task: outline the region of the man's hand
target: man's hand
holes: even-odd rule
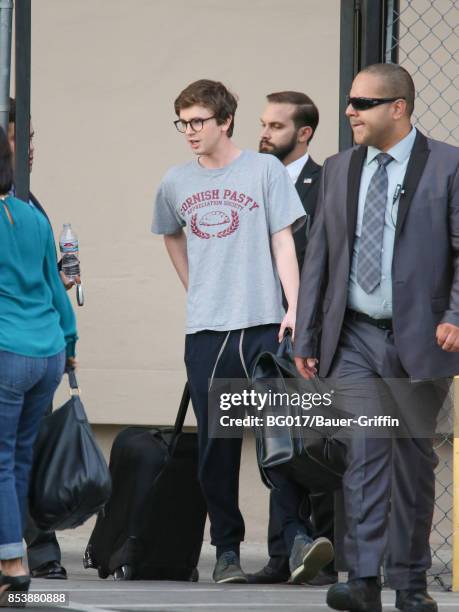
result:
[[[437,326],[436,335],[437,343],[444,351],[449,352],[459,352],[459,327],[455,325],[448,323],[443,323]]]
[[[316,365],[318,362],[318,360],[314,358],[309,358],[295,357],[295,364],[298,371],[301,376],[306,379],[309,380],[315,377],[317,373]]]
[[[292,342],[294,339],[295,326],[296,318],[296,309],[289,308],[282,321],[279,331],[278,337],[279,343],[283,340],[286,329],[290,329],[292,334]]]
[[[60,275],[62,282],[64,286],[67,291],[71,289],[74,286],[81,283],[80,277],[78,276],[73,279],[68,278],[64,273],[64,272],[60,271]]]

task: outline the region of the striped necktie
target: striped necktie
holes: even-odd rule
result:
[[[378,167],[371,179],[366,196],[358,256],[357,267],[357,282],[368,295],[381,283],[381,259],[385,213],[387,200],[388,184],[387,166],[394,158],[386,153],[381,153],[376,156]]]

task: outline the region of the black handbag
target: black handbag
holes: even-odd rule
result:
[[[34,449],[34,458],[29,495],[29,512],[39,528],[46,531],[60,530],[77,527],[102,508],[108,500],[111,492],[111,480],[106,462],[93,434],[80,398],[78,385],[75,373],[73,369],[68,372],[71,397],[64,405],[43,419]]]
[[[273,488],[266,469],[280,467],[285,472],[289,472],[295,475],[295,480],[303,481],[308,488],[324,488],[332,490],[341,487],[341,478],[345,468],[345,445],[336,437],[341,427],[316,428],[302,426],[297,424],[280,426],[274,430],[264,424],[259,427],[255,427],[257,458],[262,477],[266,485]],[[287,332],[276,353],[265,351],[258,356],[254,365],[252,377],[252,385],[258,389],[263,388],[269,380],[275,380],[282,389],[287,391],[288,379],[296,379],[307,385],[308,391],[323,396],[331,390],[324,381],[317,377],[305,383],[297,371],[293,357],[293,348],[290,333]],[[327,407],[314,407],[314,414],[325,417],[347,418],[351,416],[334,406]],[[300,407],[290,406],[284,409],[284,416],[290,416],[295,423],[301,422],[304,412]]]

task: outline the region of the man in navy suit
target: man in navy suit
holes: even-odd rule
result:
[[[300,271],[303,263],[309,230],[314,217],[316,206],[321,166],[312,159],[308,149],[319,122],[319,111],[311,98],[304,93],[293,91],[282,91],[267,95],[267,103],[261,118],[261,134],[259,146],[259,152],[273,154],[284,164],[296,188],[307,215],[307,222],[293,234]],[[261,570],[248,576],[250,583],[278,583],[285,582],[290,579],[289,556],[292,543],[286,533],[284,515],[292,513],[298,522],[311,538],[325,537],[333,542],[334,537],[334,505],[333,494],[329,492],[305,490],[303,486],[292,482],[286,483],[287,490],[275,488],[271,491],[270,498],[268,536],[268,547],[269,561]],[[337,581],[337,575],[332,562],[320,571],[317,576],[307,583],[316,585],[332,584]]]

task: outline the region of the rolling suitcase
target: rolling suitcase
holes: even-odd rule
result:
[[[83,566],[97,569],[100,577],[105,578],[111,575],[117,580],[145,579],[198,581],[197,566],[200,554],[206,517],[206,506],[198,480],[198,449],[196,433],[184,433],[182,429],[190,398],[188,386],[186,383],[174,428],[129,427],[118,434],[111,450],[109,467],[112,478],[112,494],[104,509],[100,512],[84,555]]]

